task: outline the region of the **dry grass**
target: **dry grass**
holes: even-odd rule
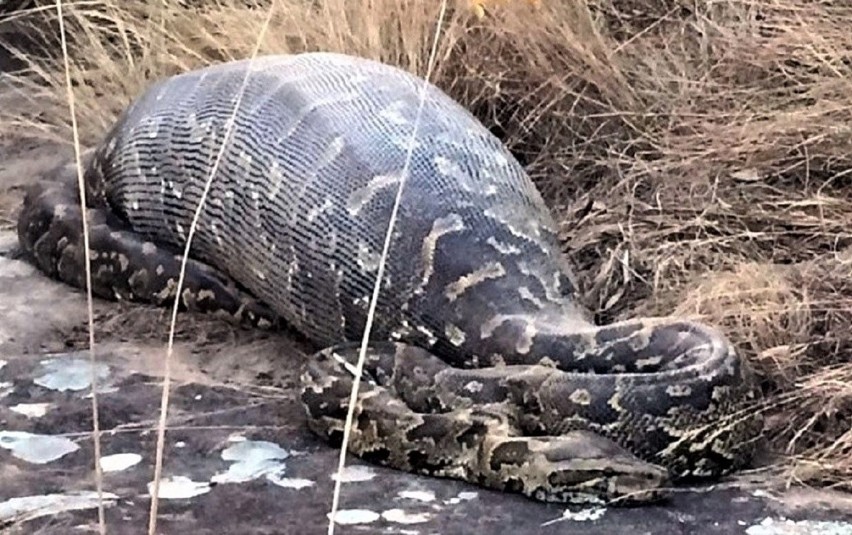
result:
[[[769,439],[774,450],[785,455],[781,466],[791,481],[850,487],[852,467],[852,179],[852,34],[847,30],[852,10],[845,1],[775,0],[688,2],[678,0],[486,2],[486,16],[476,18],[468,0],[458,0],[444,28],[435,80],[497,133],[525,164],[562,222],[566,250],[575,261],[584,286],[583,299],[602,321],[647,314],[690,314],[721,325],[755,364],[770,397]],[[75,80],[83,139],[94,144],[116,114],[150,79],[208,63],[248,55],[269,2],[227,1],[160,2],[81,0],[65,6],[74,37]],[[263,53],[329,49],[373,57],[423,73],[439,3],[410,0],[373,0],[364,2],[279,0]],[[26,134],[70,141],[61,67],[55,45],[52,0],[34,2],[47,7],[23,19],[41,50],[21,53],[28,67],[12,83],[35,98],[37,114],[0,110],[1,126]]]

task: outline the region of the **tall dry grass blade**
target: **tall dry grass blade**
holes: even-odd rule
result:
[[[78,185],[82,215],[82,223],[87,305],[87,323],[89,342],[89,353],[91,365],[91,403],[93,418],[92,441],[93,439],[95,479],[98,498],[98,524],[101,535],[105,535],[106,528],[103,498],[103,480],[101,466],[100,430],[97,389],[98,388],[97,365],[95,346],[93,300],[91,270],[91,258],[89,246],[89,232],[86,207],[86,194],[81,155],[80,143],[76,120],[76,112],[70,65],[62,4],[62,0],[56,0],[56,7],[59,27],[68,104],[73,138]]]
[[[188,231],[185,248],[182,255],[179,275],[175,291],[175,298],[171,313],[166,355],[165,359],[160,414],[157,427],[157,445],[155,463],[155,469],[149,516],[148,535],[156,535],[159,489],[162,470],[162,465],[170,390],[171,371],[176,325],[181,292],[193,237],[196,231],[200,215],[230,138],[243,97],[248,78],[251,72],[251,62],[237,93],[233,111],[225,124],[223,140],[201,194]],[[271,3],[263,24],[257,37],[256,45],[249,60],[254,61],[258,54],[270,24],[274,10],[274,3]]]
[[[337,475],[334,479],[334,484],[331,510],[329,514],[328,535],[334,535],[335,519],[339,506],[339,501],[349,437],[351,433],[355,407],[372,327],[394,229],[415,146],[420,122],[433,69],[447,7],[447,0],[442,0],[435,29],[434,36],[419,98],[419,103],[407,148],[406,155],[390,215],[380,258],[378,264],[374,286],[369,305],[353,381],[348,404],[341,447],[338,460]]]

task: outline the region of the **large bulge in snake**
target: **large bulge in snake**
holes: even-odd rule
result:
[[[425,353],[387,349],[377,361],[371,383],[358,402],[365,427],[355,450],[399,468],[433,467],[430,473],[482,483],[488,481],[544,498],[567,497],[566,481],[595,481],[603,493],[617,482],[660,481],[659,469],[682,475],[719,475],[740,466],[750,458],[757,418],[741,418],[740,408],[755,395],[747,365],[718,330],[682,319],[639,319],[597,327],[576,300],[577,284],[562,250],[554,218],[528,174],[507,149],[473,115],[437,87],[404,70],[371,60],[331,52],[267,56],[212,65],[160,80],[143,91],[118,118],[97,148],[85,171],[86,197],[90,209],[97,295],[161,304],[178,297],[186,306],[282,322],[305,337],[318,351],[303,375],[303,395],[310,427],[329,437],[337,435],[352,369],[331,358],[337,346],[361,341],[377,275],[383,271],[370,338],[373,343],[397,342]],[[77,193],[70,180],[62,187],[32,191],[17,223],[22,247],[46,273],[79,287],[84,283]],[[549,441],[527,436],[522,448],[512,446],[520,435],[563,436],[549,452],[572,452],[588,431],[613,443],[589,448],[598,452],[619,448],[620,478],[607,479],[597,456],[581,479],[572,478],[584,463],[557,463],[540,452]],[[192,231],[191,260],[186,277],[187,292],[177,293],[179,258]],[[500,451],[528,451],[531,457],[499,470],[487,467]],[[450,372],[434,373],[430,382],[427,355],[457,370],[471,370],[462,383]],[[401,401],[400,384],[413,385],[407,394],[414,407]],[[637,464],[627,470],[624,459],[634,456]],[[380,377],[405,378],[383,385]]]

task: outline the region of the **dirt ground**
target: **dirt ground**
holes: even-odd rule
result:
[[[306,431],[301,408],[295,397],[296,372],[306,349],[283,333],[252,331],[212,318],[183,314],[180,319],[175,356],[159,524],[161,533],[323,533],[326,529],[337,453]],[[59,533],[96,531],[97,521],[93,482],[92,412],[89,387],[85,298],[81,293],[49,280],[18,258],[14,222],[25,184],[43,177],[70,156],[69,148],[21,142],[6,132],[0,153],[0,384],[0,524],[7,533]],[[349,483],[343,486],[338,533],[613,533],[852,533],[852,499],[831,493],[801,490],[784,492],[757,478],[743,477],[711,488],[683,489],[669,504],[639,509],[566,508],[481,489],[453,481],[419,477],[371,466],[350,458]],[[144,533],[150,502],[147,486],[152,477],[168,311],[99,300],[95,302],[97,359],[101,366],[98,396],[103,455],[112,463],[104,474],[106,516],[109,533]]]

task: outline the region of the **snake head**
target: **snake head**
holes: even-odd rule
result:
[[[504,489],[518,492],[540,501],[576,503],[604,503],[610,505],[634,505],[655,502],[668,497],[669,474],[664,468],[642,461],[608,439],[587,431],[572,431],[564,435],[545,437],[510,437],[496,438],[484,451],[483,461],[487,463],[488,479],[493,482],[501,481]]]
[[[626,506],[648,504],[666,499],[670,496],[668,472],[660,467],[628,457],[611,457],[606,459],[575,459],[553,462],[548,469],[547,485],[536,489],[532,496],[540,501],[578,503],[597,503]]]

